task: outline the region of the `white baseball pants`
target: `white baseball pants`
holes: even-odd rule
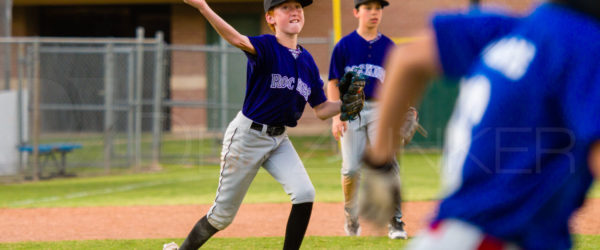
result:
[[[367,145],[371,145],[375,138],[377,128],[378,114],[378,102],[365,102],[365,106],[360,113],[360,118],[348,122],[348,128],[341,138],[342,166],[341,172],[343,177],[349,178],[357,182],[348,185],[358,185],[360,170],[362,162],[361,161],[363,154]],[[358,216],[357,206],[358,202],[356,192],[353,192],[352,198],[346,201],[344,207],[346,215],[350,219],[355,220]],[[399,204],[394,218],[402,218],[400,204]],[[396,161],[395,168],[395,172],[399,174],[398,164]],[[351,187],[352,190],[356,190],[356,187]]]
[[[314,201],[315,191],[301,160],[288,137],[286,132],[277,136],[270,136],[266,134],[266,125],[261,132],[250,128],[253,121],[239,112],[227,129],[224,136],[221,157],[221,171],[215,201],[207,214],[207,218],[211,225],[220,230],[225,229],[233,220],[251,183],[261,166],[282,185],[285,191],[291,198],[293,204],[305,203]]]

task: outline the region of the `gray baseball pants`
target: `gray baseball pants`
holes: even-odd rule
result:
[[[207,218],[211,225],[220,230],[225,229],[233,220],[252,182],[261,166],[283,186],[284,190],[291,198],[293,204],[305,203],[314,201],[315,191],[301,160],[288,137],[286,132],[277,136],[268,136],[264,125],[261,132],[250,128],[253,121],[240,112],[229,125],[224,136],[221,157],[221,171],[215,201],[207,214]]]

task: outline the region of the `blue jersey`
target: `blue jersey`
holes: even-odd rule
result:
[[[330,65],[329,76],[329,80],[336,79],[341,79],[346,72],[356,70],[367,77],[367,81],[364,90],[366,99],[370,99],[374,97],[377,86],[383,82],[385,74],[384,65],[386,53],[395,45],[389,38],[381,34],[374,40],[368,41],[363,38],[355,31],[342,38],[336,45],[333,51]]]
[[[249,38],[256,51],[256,55],[246,53],[248,58],[247,71],[247,82],[245,98],[242,113],[247,117],[262,124],[293,127],[297,125],[297,120],[301,117],[307,102],[313,107],[325,102],[326,98],[323,88],[323,82],[320,78],[319,72],[313,58],[309,52],[300,47],[301,53],[296,57],[285,47],[278,43],[274,35],[263,35]]]
[[[565,249],[571,246],[568,224],[568,219],[583,202],[593,179],[588,166],[588,152],[593,142],[600,139],[600,45],[600,23],[595,19],[554,4],[542,4],[529,17],[519,18],[478,13],[459,15],[441,15],[432,20],[444,75],[462,79],[460,92],[453,115],[448,126],[443,164],[448,193],[440,205],[437,220],[452,218],[463,220],[479,227],[485,232],[501,239],[519,244],[526,249]]]

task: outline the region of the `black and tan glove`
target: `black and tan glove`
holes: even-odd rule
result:
[[[345,73],[338,85],[340,93],[340,98],[342,102],[340,120],[344,121],[353,120],[359,117],[359,112],[363,109],[365,100],[364,89],[366,82],[366,80],[364,76],[354,71],[350,71]]]

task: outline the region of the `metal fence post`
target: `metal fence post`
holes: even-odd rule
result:
[[[13,0],[4,0],[3,9],[4,13],[1,13],[5,20],[2,20],[3,25],[2,30],[3,31],[2,36],[5,37],[12,37],[12,14]],[[5,43],[4,46],[4,65],[5,83],[5,87],[8,91],[10,89],[11,71],[11,60],[12,62],[11,56],[12,52],[11,47],[12,43]]]
[[[228,116],[228,102],[227,94],[228,96],[227,71],[227,67],[228,63],[227,58],[228,54],[227,53],[227,44],[226,39],[220,38],[219,43],[220,41],[220,80],[219,89],[220,87],[221,110],[220,129],[224,132],[227,124]]]
[[[104,90],[105,94],[104,99],[105,108],[104,121],[104,168],[106,173],[109,173],[111,168],[113,148],[114,120],[114,74],[115,69],[114,50],[114,46],[111,42],[106,45],[106,52],[104,60]]]
[[[40,50],[40,41],[35,41],[33,47],[33,90],[32,88],[33,96],[33,109],[32,120],[33,124],[32,128],[32,132],[33,160],[33,180],[38,181],[40,176],[39,161],[39,150],[38,146],[39,144],[41,124],[40,113]]]
[[[160,155],[162,124],[162,108],[164,72],[164,34],[160,31],[156,33],[155,61],[154,80],[154,89],[152,125],[153,134],[152,147],[152,163],[151,168],[156,170],[161,168],[159,163]]]
[[[127,157],[128,165],[130,166],[135,163],[134,144],[135,138],[134,131],[135,125],[135,94],[135,73],[134,69],[135,65],[134,56],[136,51],[132,48],[128,53],[127,60],[128,65],[127,88]]]
[[[142,162],[142,151],[141,147],[142,133],[142,115],[143,81],[144,47],[143,42],[145,34],[143,27],[138,27],[136,31],[136,36],[137,40],[136,47],[136,75],[135,98],[136,102],[135,109],[135,159],[134,168],[136,171],[140,170]]]
[[[24,130],[23,115],[23,90],[22,92],[23,86],[24,73],[25,59],[25,47],[23,43],[19,43],[17,53],[17,71],[18,77],[17,102],[18,100],[17,107],[17,112],[18,122],[17,120],[18,128],[18,142],[19,142],[18,146],[22,146],[24,143],[24,133],[23,128]],[[23,155],[20,151],[19,154],[18,159],[19,169],[18,171],[20,175],[24,174]]]

